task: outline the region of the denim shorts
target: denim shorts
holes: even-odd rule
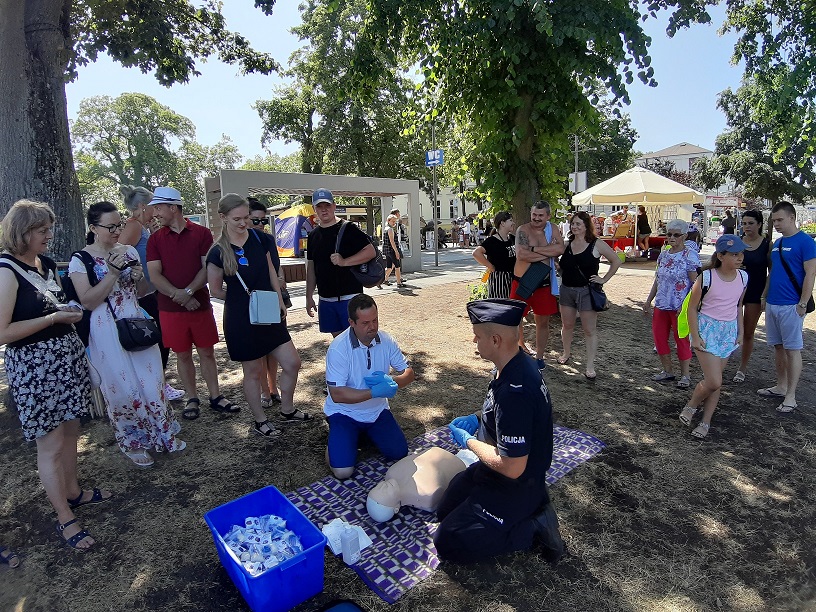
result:
[[[803,350],[803,328],[804,316],[800,316],[796,311],[796,305],[782,305],[766,304],[765,318],[767,343],[772,346],[781,345],[787,350]]]
[[[698,326],[700,338],[705,342],[706,352],[714,355],[723,359],[727,358],[738,348],[736,341],[738,334],[738,323],[736,319],[731,321],[720,321],[699,313],[698,318]]]

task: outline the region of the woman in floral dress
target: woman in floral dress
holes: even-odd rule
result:
[[[113,310],[117,318],[144,317],[137,301],[140,293],[150,289],[144,276],[137,251],[131,246],[117,244],[123,225],[120,214],[113,203],[100,202],[91,206],[88,212],[88,245],[83,250],[93,256],[95,280],[89,282],[86,266],[76,254],[69,263],[69,274],[84,307],[92,311],[89,351],[91,360],[99,371],[102,381],[101,389],[120,450],[138,467],[150,467],[155,462],[149,451],[181,451],[187,445],[174,437],[181,429],[170,407],[166,405],[164,393],[165,383],[159,345],[135,352],[124,350],[119,342]]]

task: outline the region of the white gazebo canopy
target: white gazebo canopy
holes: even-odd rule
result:
[[[686,204],[703,203],[705,199],[704,194],[642,167],[636,166],[591,188],[577,194],[573,196],[572,201],[573,206],[583,206],[593,204]]]

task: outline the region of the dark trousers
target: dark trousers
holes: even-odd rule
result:
[[[156,294],[155,292],[138,299],[139,305],[155,320],[160,332],[161,330],[159,312]],[[163,343],[160,340],[159,344],[162,360],[163,369],[166,369],[168,362],[170,353],[170,349],[165,347]]]
[[[545,483],[520,483],[504,478],[477,462],[457,475],[451,482],[437,510],[437,515],[441,522],[434,538],[438,556],[445,560],[465,563],[478,561],[509,552],[528,549],[533,545],[534,523],[532,518],[549,500]]]

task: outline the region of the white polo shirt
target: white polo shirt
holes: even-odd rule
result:
[[[379,331],[369,347],[359,342],[352,329],[348,328],[331,342],[326,358],[326,380],[329,387],[348,387],[356,389],[367,389],[364,378],[377,370],[389,374],[391,367],[399,373],[408,368],[408,362],[395,341],[385,332]],[[370,423],[376,421],[382,411],[389,408],[388,400],[384,398],[374,398],[355,404],[335,403],[329,394],[324,403],[324,411],[327,416],[338,413],[351,417],[356,421]]]

